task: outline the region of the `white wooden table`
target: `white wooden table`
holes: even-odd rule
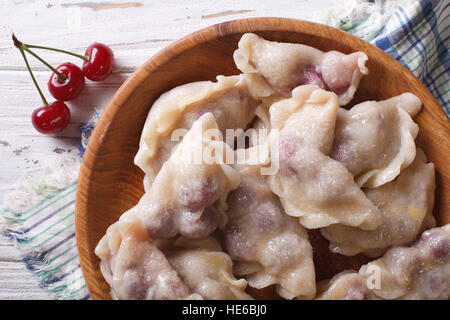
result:
[[[202,0],[190,1],[176,0],[126,2],[127,0],[90,1],[74,0],[52,1],[20,1],[0,0],[0,182],[0,201],[8,191],[12,190],[26,170],[44,167],[50,159],[68,152],[77,153],[78,123],[89,120],[97,107],[100,111],[117,89],[134,70],[155,53],[175,40],[204,27],[224,21],[247,17],[270,16],[287,17],[319,22],[323,21],[329,9],[336,7],[337,3],[342,7],[342,1],[330,0],[231,0]],[[31,114],[34,109],[41,106],[41,102],[28,74],[19,51],[13,47],[10,35],[13,30],[22,42],[61,48],[82,54],[87,46],[96,41],[108,44],[115,53],[116,67],[111,77],[100,83],[87,82],[83,91],[77,99],[71,102],[72,118],[68,128],[56,136],[44,136],[35,131],[31,123]],[[12,243],[0,235],[0,299],[48,299],[49,295],[37,286],[36,281],[26,269]],[[30,56],[32,69],[48,100],[53,100],[45,85],[51,73],[41,64]],[[79,59],[57,53],[40,51],[47,61],[54,66],[67,61],[82,65]]]

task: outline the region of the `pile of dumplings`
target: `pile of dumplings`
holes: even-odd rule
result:
[[[421,101],[410,92],[382,101],[367,101],[345,110],[358,87],[361,78],[369,72],[365,65],[368,58],[362,51],[347,55],[336,51],[324,52],[306,45],[268,41],[254,34],[243,34],[233,59],[242,74],[233,76],[218,76],[216,82],[204,81],[185,84],[162,94],[153,104],[143,130],[135,164],[144,171],[144,194],[137,205],[126,212],[107,231],[95,251],[100,260],[101,272],[111,288],[111,296],[116,299],[253,299],[247,288],[261,289],[274,286],[279,296],[286,299],[447,299],[450,295],[450,225],[438,228],[432,214],[434,203],[435,169],[415,143],[419,128],[412,118],[421,108]],[[347,256],[363,254],[377,259],[357,270],[347,270],[328,280],[316,283],[313,250],[306,229],[318,229],[329,242],[329,250]],[[250,151],[256,147],[278,150],[278,169],[271,175],[261,175],[261,169],[271,165],[271,153],[268,161],[228,164],[224,161],[192,164],[191,156],[210,146],[218,146],[231,153]],[[250,127],[277,130],[279,139],[267,139],[260,145],[236,150],[224,141],[205,137],[200,133],[209,130],[246,129]],[[369,288],[366,283],[374,266],[379,267],[381,288]],[[176,129],[184,129],[186,133],[180,142],[171,138]]]

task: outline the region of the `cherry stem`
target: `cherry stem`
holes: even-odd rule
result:
[[[29,48],[32,48],[48,50],[54,51],[58,52],[63,53],[77,57],[87,62],[89,61],[89,57],[64,50],[50,47],[34,45],[27,44],[25,45]]]
[[[57,75],[60,81],[64,81],[66,80],[66,76],[60,72],[58,71],[44,60],[41,58],[31,50],[29,49],[28,45],[25,44],[18,40],[14,33],[12,33],[12,37],[14,44],[18,49],[22,51],[24,50],[26,51],[37,59],[41,62]]]
[[[62,82],[66,80],[66,76],[60,72],[58,71],[44,60],[41,58],[27,47],[27,45],[23,44],[22,45],[22,50],[25,50],[41,62],[57,75],[60,81]]]
[[[22,55],[28,70],[36,88],[38,91],[41,98],[43,102],[44,106],[48,106],[48,103],[43,94],[33,74],[27,59],[24,52],[22,48],[19,49]]]

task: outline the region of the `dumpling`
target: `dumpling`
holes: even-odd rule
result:
[[[418,97],[411,93],[407,92],[396,96],[395,96],[383,101],[380,101],[380,103],[394,105],[404,110],[408,113],[410,117],[414,117],[421,110],[422,104],[422,103]]]
[[[135,207],[130,209],[144,224],[151,238],[170,238],[178,234],[191,238],[201,238],[209,235],[220,225],[226,221],[223,213],[226,208],[226,199],[228,192],[238,187],[239,183],[239,174],[230,166],[225,163],[226,154],[234,154],[229,146],[222,141],[205,136],[208,130],[218,131],[217,124],[212,113],[206,113],[196,120],[189,131],[162,167],[150,188],[143,196]],[[206,156],[211,156],[210,160]]]
[[[381,217],[377,209],[356,184],[351,173],[347,170],[343,164],[329,157],[333,141],[333,134],[338,108],[337,96],[333,93],[319,89],[314,85],[296,87],[292,93],[292,98],[282,100],[270,106],[270,120],[272,129],[279,129],[279,139],[274,139],[271,133],[271,143],[278,143],[278,156],[279,168],[276,174],[269,176],[268,180],[271,190],[279,196],[286,213],[292,216],[299,217],[300,222],[309,229],[321,228],[337,223],[369,230],[377,228],[381,222]],[[271,162],[277,161],[276,155],[271,154]]]
[[[431,229],[424,232],[419,240],[411,247],[393,247],[384,256],[361,267],[358,273],[354,271],[347,271],[337,275],[328,282],[323,283],[318,286],[319,293],[317,299],[333,299],[411,299],[415,300],[432,299],[450,299],[450,223],[442,227]]]
[[[115,299],[125,300],[182,299],[201,299],[201,296],[193,293],[180,278],[177,273],[171,266],[164,255],[157,246],[157,242],[150,240],[145,229],[140,220],[130,214],[124,214],[120,220],[109,227],[106,233],[97,246],[95,250],[96,255],[101,259],[100,265],[101,271],[105,279],[111,287],[111,296]]]
[[[111,288],[111,294],[114,299],[126,300],[197,299],[252,299],[245,291],[247,283],[244,279],[237,280],[232,273],[232,262],[228,255],[222,252],[218,241],[211,237],[196,240],[181,238],[174,240],[154,240],[150,239],[141,221],[128,211],[115,223],[109,227],[106,234],[98,244],[95,251],[101,260],[100,266],[102,273]]]
[[[226,253],[222,252],[221,247],[218,241],[212,237],[208,237],[201,239],[191,239],[181,238],[177,239],[172,249],[166,252],[167,259],[187,286],[194,292],[209,300],[226,299],[249,300],[253,298],[245,292],[247,284],[246,279],[236,279],[232,273],[233,264],[231,259]]]
[[[161,95],[154,103],[150,110],[141,135],[140,146],[133,162],[145,172],[144,186],[147,191],[163,164],[169,157],[174,147],[178,142],[178,137],[171,138],[175,129],[186,131],[190,129],[195,120],[205,113],[210,112],[215,116],[219,129],[223,132],[227,129],[245,129],[254,117],[256,108],[259,103],[250,93],[248,85],[244,75],[224,77],[219,75],[216,82],[204,81],[189,83],[175,88]]]
[[[390,246],[409,245],[421,231],[435,226],[435,221],[432,213],[434,205],[435,175],[434,165],[426,162],[426,157],[421,149],[417,149],[417,154],[413,163],[401,172],[397,179],[375,189],[365,189],[365,194],[379,209],[382,216],[382,223],[376,230],[370,231],[337,224],[321,229],[322,235],[330,241],[330,250],[345,255],[353,255],[361,253],[371,256],[379,256]]]
[[[261,176],[258,167],[252,166],[237,166],[241,179],[241,186],[229,193],[228,200],[229,209],[227,212],[228,222],[223,232],[223,240],[224,248],[234,262],[235,266],[234,270],[237,275],[246,277],[249,286],[260,289],[275,284],[279,295],[285,299],[300,298],[312,298],[315,294],[315,273],[312,255],[312,248],[309,242],[307,233],[295,218],[286,215],[278,199],[270,190],[265,177]]]
[[[267,97],[275,93],[285,96],[290,96],[292,90],[300,85],[313,84],[329,91],[335,92],[339,97],[339,105],[345,105],[352,99],[362,76],[369,74],[365,64],[368,58],[364,52],[358,52],[347,55],[336,51],[323,52],[315,48],[300,44],[274,42],[266,40],[252,33],[248,33],[243,35],[234,54],[234,59],[238,69],[250,77],[258,89],[260,97]]]
[[[373,101],[364,102],[355,106],[351,110],[340,109],[337,116],[333,149],[330,156],[344,164],[349,171],[354,175],[356,181],[360,187],[367,187],[374,188],[393,180],[402,170],[411,164],[414,159],[416,150],[414,140],[418,133],[419,127],[411,118],[407,110],[413,114],[417,113],[421,106],[420,100],[412,94],[406,93],[399,96],[379,102]]]

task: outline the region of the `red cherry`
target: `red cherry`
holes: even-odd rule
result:
[[[58,66],[56,70],[62,74],[67,78],[63,81],[53,72],[48,82],[48,87],[49,91],[55,99],[62,101],[66,101],[71,100],[77,97],[83,89],[85,80],[83,73],[79,67],[71,63],[67,62]]]
[[[60,101],[55,101],[47,106],[41,107],[35,110],[32,115],[32,122],[35,128],[40,132],[46,134],[55,133],[60,131],[64,129],[68,124],[70,120],[71,115],[69,109],[65,103]]]
[[[114,56],[112,50],[107,46],[103,44],[99,43],[92,44],[86,49],[85,54],[89,59],[88,61],[84,62],[82,67],[84,75],[90,80],[95,81],[100,81],[104,80],[112,73],[114,62]]]

